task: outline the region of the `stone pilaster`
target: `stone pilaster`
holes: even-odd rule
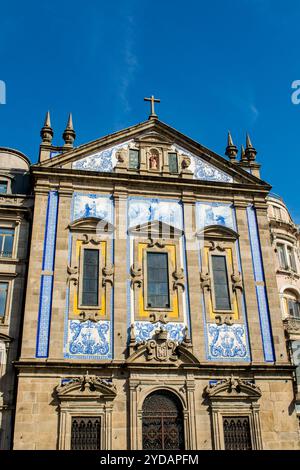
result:
[[[261,247],[265,277],[265,283],[267,292],[270,314],[270,319],[273,336],[276,363],[285,363],[288,361],[287,356],[287,352],[282,321],[280,305],[280,301],[274,266],[274,255],[271,242],[269,224],[267,216],[267,205],[263,203],[256,203],[255,206],[257,219],[257,223]]]
[[[68,242],[69,234],[68,225],[70,222],[71,204],[72,196],[72,184],[70,187],[66,186],[60,188],[59,193],[59,203],[57,227],[56,246],[55,258],[52,306],[51,320],[50,337],[49,358],[54,359],[63,358],[63,347],[64,327],[66,303],[67,283],[68,248]]]
[[[235,205],[237,229],[239,236],[240,251],[245,293],[245,299],[247,314],[249,338],[252,361],[254,363],[259,363],[264,362],[264,355],[263,350],[259,316],[257,301],[253,268],[250,243],[248,231],[247,215],[246,210],[247,204],[235,201]]]
[[[115,223],[114,258],[115,269],[114,270],[114,344],[114,359],[124,360],[124,354],[126,353],[127,343],[127,300],[127,264],[126,260],[128,255],[127,250],[127,194],[123,191],[117,191],[114,193],[115,203]]]

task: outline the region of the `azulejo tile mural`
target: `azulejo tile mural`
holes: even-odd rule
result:
[[[193,174],[195,179],[211,181],[224,182],[233,182],[233,178],[221,170],[218,169],[212,165],[208,163],[202,159],[176,144],[171,147],[175,151],[180,155],[186,155],[190,158],[191,162],[189,169]]]
[[[132,140],[120,144],[112,147],[88,156],[73,163],[72,168],[75,169],[92,171],[107,172],[112,172],[117,163],[116,152],[122,149],[128,149],[129,145],[132,141]]]
[[[143,224],[147,222],[157,220],[182,230],[183,228],[182,205],[177,201],[171,201],[154,198],[129,198],[128,215],[128,225],[131,227]]]
[[[168,331],[168,339],[178,342],[182,342],[184,338],[185,330],[185,324],[177,322],[170,322],[166,324],[159,322],[153,323],[146,321],[136,321],[134,324],[135,339],[137,343],[149,340],[155,333],[155,332],[161,328]]]
[[[231,205],[215,202],[200,202],[196,204],[196,212],[197,228],[198,230],[207,226],[212,225],[219,225],[233,229],[234,229],[233,217],[232,213],[232,209]]]
[[[219,325],[209,323],[207,325],[208,351],[207,358],[210,360],[237,360],[250,361],[245,328],[244,324],[225,325],[227,324]]]
[[[73,212],[72,219],[75,220],[81,218],[92,217],[96,217],[107,221],[112,224],[113,222],[113,202],[111,196],[100,195],[96,194],[74,193],[73,200]]]
[[[82,322],[78,320],[68,320],[68,338],[65,347],[65,352],[64,357],[69,358],[92,359],[107,359],[112,357],[111,344],[111,325],[110,321],[103,321],[93,322],[89,320]]]

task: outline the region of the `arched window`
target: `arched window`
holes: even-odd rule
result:
[[[285,290],[284,293],[284,297],[286,313],[291,317],[296,318],[300,320],[300,300],[298,295],[292,290]]]
[[[184,438],[183,417],[182,406],[179,399],[174,394],[164,390],[160,390],[152,393],[147,396],[143,404],[142,417],[142,426],[143,450],[184,450]]]

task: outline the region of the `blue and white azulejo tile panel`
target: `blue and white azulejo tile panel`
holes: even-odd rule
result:
[[[250,361],[250,356],[248,348],[248,345],[245,328],[244,324],[225,325],[227,324],[219,325],[211,323],[207,323],[207,339],[208,343],[207,360],[215,360],[246,361]]]
[[[234,229],[233,217],[232,208],[230,204],[226,204],[217,202],[196,202],[196,212],[197,230],[201,230],[203,228],[207,226],[214,225],[219,225],[233,229]]]
[[[154,198],[129,198],[128,203],[128,226],[132,227],[156,220],[156,221],[160,221],[179,229],[183,230],[183,222],[182,207],[179,201],[169,200],[165,200]]]
[[[93,154],[83,158],[77,161],[72,164],[72,168],[82,170],[104,172],[112,172],[117,163],[116,152],[122,149],[128,149],[129,145],[132,141],[132,140],[120,144]]]
[[[95,217],[106,221],[113,224],[113,201],[111,196],[83,193],[74,193],[73,198],[73,209],[72,220],[89,217]]]
[[[175,144],[171,147],[175,151],[180,155],[187,155],[191,159],[191,163],[189,169],[194,174],[194,179],[210,181],[221,182],[233,182],[233,178],[227,174],[223,171],[208,163],[204,160],[181,147]]]
[[[155,332],[161,328],[168,331],[168,339],[178,342],[182,342],[184,338],[185,330],[185,324],[177,322],[171,322],[164,324],[160,322],[152,323],[148,321],[134,321],[134,329],[136,342],[139,343],[146,341],[150,339],[154,336]]]
[[[79,359],[112,359],[111,336],[111,321],[104,321],[93,322],[89,320],[82,322],[78,320],[68,320],[68,334],[66,340],[64,356],[66,358]]]

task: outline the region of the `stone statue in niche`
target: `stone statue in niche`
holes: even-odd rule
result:
[[[154,170],[158,170],[159,168],[159,154],[157,150],[153,149],[150,151],[149,162],[149,169]]]

